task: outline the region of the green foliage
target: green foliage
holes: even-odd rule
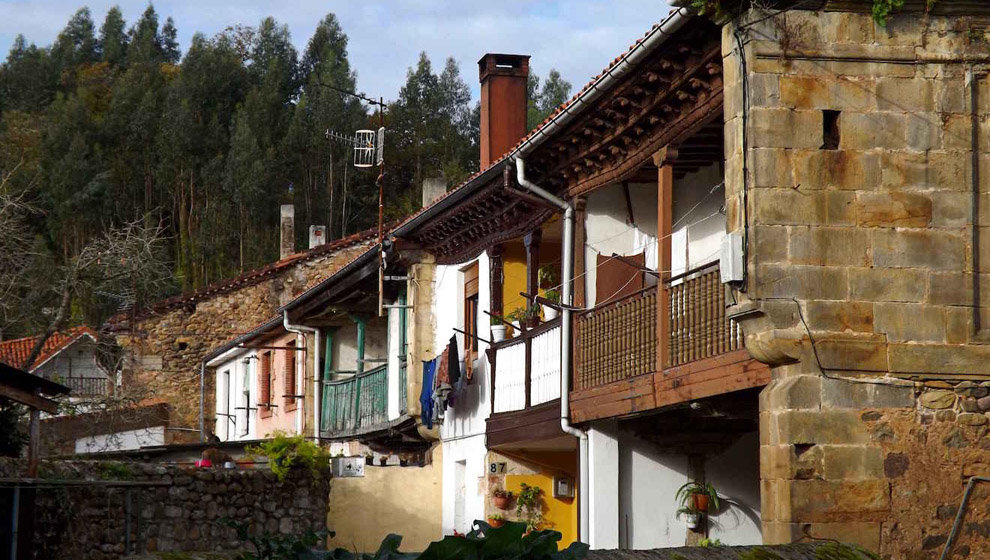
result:
[[[706,537],[701,539],[698,543],[698,546],[706,548],[713,547],[719,547],[724,546],[722,542],[718,539],[710,539]]]
[[[682,507],[689,507],[693,509],[692,495],[697,494],[702,494],[708,496],[710,504],[710,508],[717,511],[720,507],[720,501],[716,490],[711,483],[702,483],[693,481],[689,481],[680,487],[675,494],[675,500],[680,503]]]
[[[904,4],[904,0],[873,0],[872,10],[871,10],[874,21],[879,25],[885,27],[887,24],[891,15],[902,8]]]
[[[237,560],[294,560],[300,558],[306,558],[320,542],[320,535],[312,531],[294,535],[286,535],[267,533],[253,534],[248,523],[238,522],[228,518],[224,518],[218,521],[223,526],[234,528],[239,539],[250,544],[253,548],[254,552],[244,552],[236,556]]]
[[[876,554],[857,545],[848,544],[836,542],[828,542],[818,547],[815,551],[815,556],[816,560],[880,560],[880,557]]]
[[[258,445],[246,448],[246,452],[266,456],[271,470],[280,480],[284,480],[293,467],[301,467],[309,469],[315,478],[319,478],[324,472],[328,464],[329,454],[326,450],[312,442],[305,439],[302,435],[290,436],[284,432],[276,431],[269,440],[264,441]]]
[[[528,80],[527,128],[531,130],[537,127],[561,105],[570,98],[572,85],[561,77],[560,73],[555,69],[551,69],[541,88],[539,76],[531,71]]]
[[[401,537],[393,534],[386,536],[376,554],[355,553],[341,548],[328,552],[309,552],[300,557],[305,560],[446,560],[461,559],[484,560],[581,560],[587,555],[588,545],[581,543],[574,543],[564,550],[558,552],[557,545],[562,535],[555,531],[528,531],[524,523],[508,522],[501,527],[495,528],[482,521],[476,521],[474,530],[462,536],[446,536],[440,541],[433,542],[420,554],[399,552]]]
[[[548,300],[554,303],[560,303],[561,299],[561,295],[559,290],[555,289],[547,289],[544,294],[544,297]]]
[[[134,477],[134,473],[130,466],[124,463],[116,462],[103,462],[98,465],[99,476],[103,480],[128,480]]]
[[[543,490],[539,487],[522,483],[519,493],[516,499],[516,514],[525,518],[526,526],[529,530],[534,530],[539,529],[543,521],[543,503],[542,498]]]

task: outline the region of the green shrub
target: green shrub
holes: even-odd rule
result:
[[[263,455],[268,458],[270,469],[282,482],[293,467],[301,467],[308,468],[313,474],[314,478],[319,478],[328,464],[329,456],[328,452],[314,443],[306,440],[302,435],[291,436],[281,431],[272,432],[272,438],[258,445],[246,448],[247,453]]]

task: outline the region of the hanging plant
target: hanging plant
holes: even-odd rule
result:
[[[543,522],[543,506],[541,497],[543,492],[541,488],[523,483],[516,499],[516,514],[524,519],[527,525],[529,531],[539,530]]]

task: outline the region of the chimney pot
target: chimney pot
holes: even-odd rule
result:
[[[486,169],[493,162],[510,150],[527,132],[527,95],[530,57],[526,55],[500,54],[488,53],[479,60],[479,77],[481,84],[480,163],[481,169]]]
[[[280,259],[283,259],[295,253],[294,213],[294,205],[290,204],[280,206]]]
[[[309,248],[312,249],[326,243],[326,226],[320,225],[311,225],[309,228]]]
[[[446,181],[444,177],[438,177],[434,178],[427,178],[423,180],[422,195],[422,206],[424,209],[446,193]]]

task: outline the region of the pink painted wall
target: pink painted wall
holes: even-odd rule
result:
[[[262,438],[268,437],[271,432],[279,430],[292,434],[296,434],[296,419],[297,411],[296,407],[305,414],[303,399],[287,400],[283,396],[288,393],[285,389],[286,366],[289,359],[289,354],[295,354],[295,369],[296,383],[293,393],[302,395],[306,385],[298,383],[300,376],[304,376],[305,352],[274,349],[272,350],[258,350],[259,359],[267,352],[271,352],[272,357],[271,378],[271,403],[276,406],[271,408],[271,415],[266,417],[264,413],[265,409],[259,405],[257,437]],[[301,344],[295,334],[291,333],[266,343],[265,346],[284,347],[293,344]],[[257,377],[259,385],[262,381],[261,366],[259,361]]]

